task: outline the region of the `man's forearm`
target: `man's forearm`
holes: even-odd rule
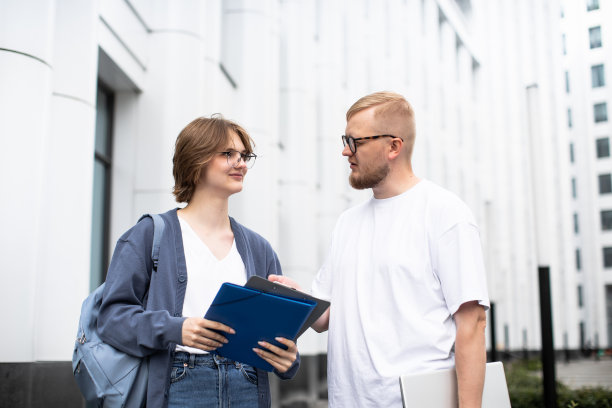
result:
[[[311,326],[313,329],[319,333],[323,332],[328,330],[329,324],[330,307],[328,307],[328,308]]]
[[[482,395],[486,365],[486,355],[485,334],[486,320],[484,309],[476,303],[463,305],[455,316],[457,327],[457,335],[455,345],[455,360],[458,384],[459,407],[464,408],[481,407]]]

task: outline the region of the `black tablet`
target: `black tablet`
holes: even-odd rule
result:
[[[315,301],[316,305],[312,312],[298,332],[296,339],[304,333],[327,309],[330,305],[330,302],[322,299],[320,299],[282,284],[270,281],[264,278],[257,276],[251,276],[245,285],[246,287],[268,293],[300,300],[306,300]]]

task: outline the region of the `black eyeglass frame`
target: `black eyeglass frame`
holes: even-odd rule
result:
[[[398,138],[404,140],[400,137],[396,136],[387,134],[382,134],[384,135],[378,135],[363,137],[356,138],[351,136],[344,135],[340,136],[342,137],[343,146],[347,146],[347,144],[348,144],[350,151],[354,154],[355,154],[357,149],[357,145],[356,141],[362,140],[375,139],[379,138],[384,137]]]
[[[238,151],[234,150],[230,150],[217,153],[225,155],[228,165],[229,166],[234,168],[239,165],[240,161],[243,161],[248,169],[252,168],[256,160],[257,155],[253,153],[242,153]],[[231,156],[235,153],[239,153],[239,157],[232,165],[232,161]]]

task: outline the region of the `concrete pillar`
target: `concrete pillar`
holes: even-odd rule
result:
[[[40,213],[44,206],[43,185],[47,142],[49,131],[49,116],[53,59],[54,13],[54,2],[50,0],[38,0],[30,2],[6,0],[0,6],[0,104],[0,188],[2,195],[0,218],[0,254],[4,261],[3,272],[0,276],[0,307],[3,311],[3,326],[8,328],[0,355],[0,361],[7,362],[33,361],[37,333],[35,316],[37,307],[36,291],[39,266],[54,260],[39,258]]]
[[[63,0],[56,3],[55,17],[52,94],[50,100],[50,121],[44,147],[43,197],[40,210],[39,258],[36,283],[36,317],[35,354],[36,360],[69,360],[72,352],[69,346],[76,335],[77,326],[81,303],[89,291],[91,222],[97,68],[97,1]],[[69,293],[74,296],[62,296]]]

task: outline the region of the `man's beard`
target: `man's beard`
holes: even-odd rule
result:
[[[383,164],[374,169],[370,170],[366,168],[362,173],[364,173],[358,176],[353,172],[349,175],[349,182],[352,187],[359,190],[376,187],[379,183],[383,181],[390,171],[390,166],[387,164]]]

